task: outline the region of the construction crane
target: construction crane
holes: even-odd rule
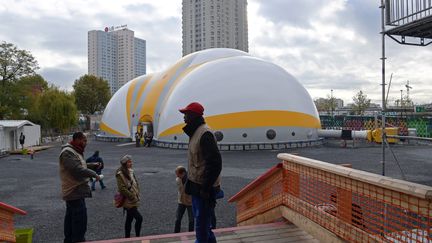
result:
[[[413,88],[409,85],[409,80],[407,80],[407,84],[405,86],[407,90],[407,100],[409,100],[409,90]]]
[[[391,73],[390,79],[388,87],[387,94],[385,100],[385,109],[387,107],[388,99],[389,92],[391,85],[393,73]]]

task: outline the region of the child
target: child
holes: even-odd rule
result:
[[[102,169],[104,169],[104,164],[103,160],[99,155],[99,151],[95,151],[93,155],[86,160],[87,163],[99,163],[97,169],[96,167],[95,172],[99,175],[103,174],[102,173]],[[94,191],[95,189],[96,180],[92,180],[91,178],[92,185],[91,186],[91,190]],[[99,181],[101,188],[101,189],[105,189],[106,187],[104,184],[102,179],[99,180]]]
[[[187,178],[187,173],[186,169],[182,166],[178,166],[175,171],[176,177],[176,181],[178,189],[178,205],[177,209],[176,214],[175,228],[174,233],[179,233],[181,228],[181,221],[186,209],[187,209],[188,212],[189,228],[188,227],[189,232],[194,231],[194,219],[192,211],[192,200],[191,196],[186,194],[184,188]]]

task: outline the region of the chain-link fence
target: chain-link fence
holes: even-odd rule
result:
[[[356,130],[372,130],[381,127],[381,117],[379,116],[375,117],[371,116],[333,116],[322,115],[320,117],[322,129],[333,129]],[[386,117],[386,127],[398,127],[399,129],[398,135],[404,136],[408,136],[408,128],[412,128],[416,129],[417,136],[422,137],[432,137],[432,117]]]

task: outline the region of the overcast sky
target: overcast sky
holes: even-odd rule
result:
[[[275,63],[283,67],[300,81],[314,98],[329,96],[331,88],[335,97],[341,98],[347,103],[352,102],[352,97],[361,89],[373,102],[381,103],[381,49],[379,0],[248,0],[249,42],[249,50],[250,54]],[[105,26],[115,26],[127,24],[130,29],[135,31],[135,37],[147,40],[147,73],[162,71],[181,58],[181,0],[55,0],[0,0],[0,40],[15,44],[21,49],[29,50],[37,59],[41,68],[39,72],[46,80],[64,89],[70,90],[74,80],[87,72],[87,32],[94,29],[103,30]],[[432,103],[432,46],[422,47],[402,46],[387,38],[387,81],[393,75],[389,98],[391,104],[400,97],[400,89],[406,94],[405,84],[408,79],[412,88],[410,95],[415,103]]]

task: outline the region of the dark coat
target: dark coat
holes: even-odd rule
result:
[[[92,157],[87,158],[86,163],[97,163],[97,162],[101,163],[101,167],[99,168],[94,169],[96,173],[100,175],[102,172],[103,167],[104,169],[104,163],[102,158],[100,157],[96,154],[96,153],[91,156]]]

